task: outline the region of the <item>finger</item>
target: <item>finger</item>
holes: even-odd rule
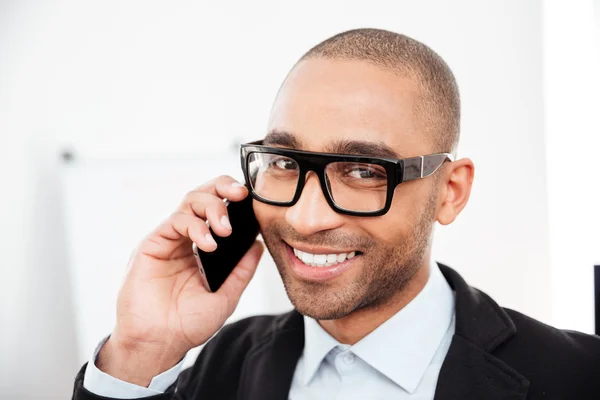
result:
[[[248,194],[248,190],[244,184],[239,182],[232,178],[227,176],[223,176],[215,181],[215,188],[218,196],[222,198],[226,198],[232,201],[240,201],[244,199]]]
[[[188,208],[181,211],[192,214],[209,221],[210,226],[217,235],[222,236],[228,236],[231,232],[231,225],[229,220],[226,203],[218,197],[207,193],[196,192],[188,197]]]
[[[168,233],[176,233],[180,235],[180,237],[186,237],[192,240],[202,251],[213,251],[216,249],[217,245],[208,228],[204,220],[192,215],[185,213],[179,212],[172,215],[170,219],[172,232],[167,230]]]
[[[194,242],[201,250],[209,252],[215,250],[217,246],[205,222],[201,219],[191,214],[181,212],[177,212],[173,214],[164,222],[144,241],[140,250],[143,253],[158,258],[168,258],[172,257],[174,251],[181,245],[180,241],[184,238],[187,238]]]
[[[213,202],[208,205],[205,210],[206,217],[214,233],[220,236],[224,237],[230,235],[232,231],[231,225],[226,204],[222,200],[217,202]]]
[[[228,298],[231,309],[228,311],[232,313],[236,306],[243,292],[249,283],[255,272],[258,264],[264,251],[264,245],[259,241],[255,241],[254,243],[248,251],[236,266],[219,289],[217,293],[222,293]]]
[[[235,201],[239,201],[245,198],[248,193],[246,186],[230,176],[222,175],[210,181],[194,190],[193,192],[201,192],[208,193],[221,198],[226,198]]]

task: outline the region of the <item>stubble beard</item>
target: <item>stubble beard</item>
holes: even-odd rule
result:
[[[281,239],[293,236],[297,240],[299,235],[289,226],[278,225],[269,227],[263,231],[263,239],[276,264],[288,296],[297,311],[302,314],[318,320],[340,319],[358,310],[381,307],[402,291],[421,267],[430,244],[435,203],[431,198],[410,233],[398,241],[396,245],[382,245],[369,238],[355,238],[341,237],[337,234],[325,232],[297,241],[317,245],[330,245],[334,243],[346,247],[340,243],[360,243],[367,248],[361,256],[362,270],[358,277],[342,288],[328,282],[315,282],[301,281],[292,276],[286,264],[286,250]]]

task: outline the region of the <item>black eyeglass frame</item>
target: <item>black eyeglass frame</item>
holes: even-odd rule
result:
[[[390,207],[395,189],[401,183],[413,180],[426,178],[434,173],[442,166],[445,161],[453,161],[453,156],[449,153],[438,153],[408,158],[396,159],[332,153],[323,153],[277,147],[264,146],[261,140],[240,145],[241,167],[251,195],[255,199],[266,204],[289,207],[294,205],[299,199],[306,181],[306,174],[312,170],[318,177],[323,194],[330,207],[341,214],[356,216],[380,216],[386,214]],[[385,168],[387,177],[387,187],[386,200],[383,208],[375,211],[359,211],[349,210],[338,206],[335,202],[327,184],[325,170],[327,165],[334,162],[348,162],[367,163],[379,165]],[[287,202],[273,201],[259,196],[252,187],[249,174],[248,159],[252,153],[263,153],[274,154],[289,157],[297,163],[299,168],[299,176],[295,194],[291,200]]]

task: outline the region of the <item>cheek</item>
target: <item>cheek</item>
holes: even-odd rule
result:
[[[389,213],[381,217],[377,217],[378,221],[368,221],[363,227],[363,231],[367,233],[371,240],[375,242],[378,246],[390,246],[394,247],[399,243],[404,241],[410,231],[410,226],[407,220],[396,215],[388,215]]]
[[[421,199],[414,190],[410,192],[398,189],[403,185],[399,185],[395,192],[390,209],[385,215],[371,219],[364,224],[364,230],[368,232],[373,239],[385,244],[392,245],[403,242],[413,234],[415,227],[424,204],[419,204],[426,201]]]
[[[262,230],[265,230],[266,227],[270,225],[273,221],[284,217],[285,207],[277,207],[262,203],[256,200],[253,200],[253,209],[258,222]]]

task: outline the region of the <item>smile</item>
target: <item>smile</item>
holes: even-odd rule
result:
[[[356,264],[357,260],[361,259],[362,252],[351,249],[336,249],[329,247],[315,246],[299,244],[292,245],[284,242],[291,272],[298,278],[305,281],[317,281],[322,282],[332,280],[339,276]]]
[[[352,259],[357,253],[354,251],[348,253],[326,254],[315,254],[304,252],[292,247],[295,256],[301,261],[305,264],[314,267],[328,267],[336,265],[343,262],[347,259]]]

